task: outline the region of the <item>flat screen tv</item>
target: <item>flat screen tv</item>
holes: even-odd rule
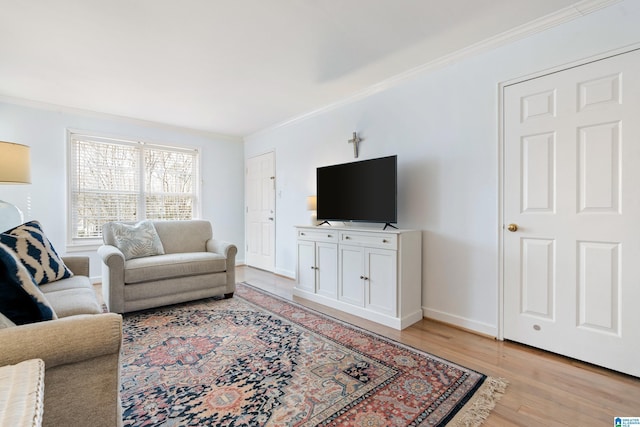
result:
[[[317,220],[322,221],[353,221],[390,224],[397,223],[397,156],[389,156],[380,158],[321,167],[317,168],[316,184],[317,188]]]

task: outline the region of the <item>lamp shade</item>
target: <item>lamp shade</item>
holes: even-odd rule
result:
[[[311,211],[315,211],[317,207],[317,201],[316,196],[308,196],[307,199],[307,210]]]
[[[0,141],[0,183],[12,184],[27,183],[31,183],[30,172],[30,148],[24,145]]]

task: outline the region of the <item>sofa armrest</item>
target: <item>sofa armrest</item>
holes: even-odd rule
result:
[[[124,265],[125,259],[124,255],[117,247],[110,245],[103,245],[98,248],[97,252],[104,264],[106,264],[113,268],[121,267],[124,272]]]
[[[207,240],[206,250],[209,252],[217,253],[223,255],[227,258],[228,266],[231,261],[231,265],[235,267],[235,257],[237,253],[237,247],[233,244],[225,241],[214,239]]]
[[[89,277],[90,267],[90,258],[87,256],[65,256],[61,257],[65,265],[72,271],[74,275],[84,276]]]
[[[36,358],[44,360],[46,369],[61,365],[70,364],[106,355],[119,353],[122,345],[122,318],[119,314],[106,313],[90,315],[77,315],[59,319],[28,324],[0,329],[0,365],[15,364],[25,360]]]
[[[232,295],[235,290],[235,260],[237,253],[237,248],[234,244],[220,240],[215,239],[211,239],[207,241],[206,247],[207,251],[224,255],[226,259],[226,278],[228,289],[229,289],[228,294]]]
[[[118,313],[124,313],[124,287],[125,259],[124,255],[117,247],[110,245],[103,245],[98,248],[97,252],[102,261],[102,292],[105,303],[110,311]]]

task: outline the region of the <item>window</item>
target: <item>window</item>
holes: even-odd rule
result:
[[[138,221],[143,219],[166,220],[181,220],[193,218],[196,210],[199,156],[197,150],[91,136],[69,132],[69,199],[70,241],[71,245],[95,244],[101,242],[102,224],[111,221]]]

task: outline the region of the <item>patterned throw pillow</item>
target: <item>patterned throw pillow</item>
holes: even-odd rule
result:
[[[10,320],[17,325],[55,319],[58,317],[44,295],[37,286],[32,276],[10,247],[0,243],[0,312]]]
[[[66,266],[53,247],[51,243],[45,235],[39,222],[35,221],[31,221],[0,234],[0,242],[6,245],[12,249],[26,267],[38,286],[39,285],[73,276],[73,274]]]
[[[117,248],[124,254],[126,260],[143,257],[164,254],[164,249],[162,243],[152,222],[145,220],[132,225],[116,222],[111,223],[111,227]]]

